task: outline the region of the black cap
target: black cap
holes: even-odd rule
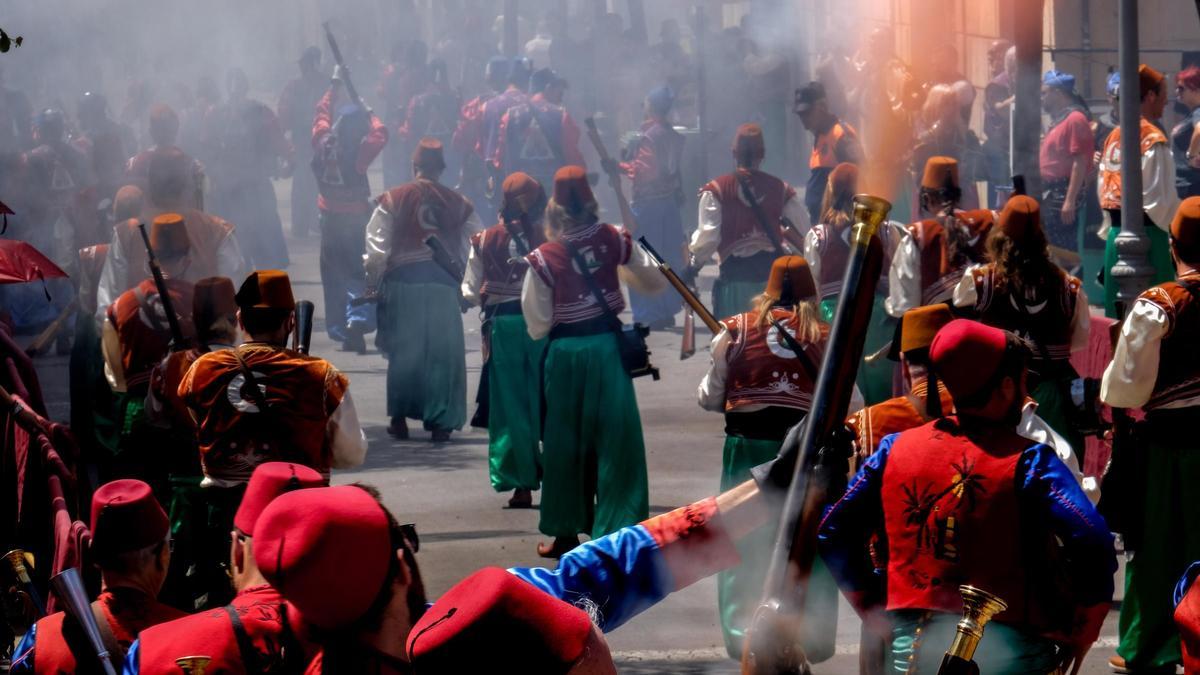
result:
[[[795,90],[794,108],[794,112],[798,114],[802,114],[810,110],[815,103],[826,98],[825,90],[822,84],[816,81],[812,81],[803,87]]]

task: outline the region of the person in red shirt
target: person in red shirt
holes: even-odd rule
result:
[[[682,200],[681,164],[685,138],[674,130],[669,118],[676,94],[666,85],[650,91],[644,102],[645,119],[623,153],[626,160],[618,165],[621,172],[630,178],[632,187],[631,209],[638,226],[638,235],[646,237],[674,269],[684,269],[685,236],[680,208]],[[630,302],[634,321],[656,329],[672,327],[681,305],[680,297],[673,293],[646,295],[631,291]]]
[[[1076,250],[1078,246],[1076,218],[1094,151],[1094,136],[1087,116],[1075,91],[1075,76],[1064,72],[1051,70],[1044,73],[1042,91],[1043,108],[1050,115],[1051,123],[1044,136],[1039,151],[1039,163],[1043,184],[1042,190],[1043,218],[1046,233],[1051,244],[1069,250]]]
[[[184,616],[183,612],[158,602],[156,598],[165,580],[171,555],[167,515],[153,496],[150,486],[140,480],[124,479],[105,484],[94,493],[91,506],[91,550],[101,574],[102,594],[91,604],[115,670],[120,671],[130,645],[143,629]],[[10,672],[46,674],[85,672],[99,672],[99,664],[82,634],[81,628],[62,611],[39,620],[22,639],[15,651]]]
[[[472,204],[484,205],[489,202],[487,186],[488,172],[485,165],[484,148],[485,141],[483,115],[486,104],[504,90],[510,67],[509,59],[495,55],[488,62],[485,69],[486,91],[462,105],[450,146],[455,154],[462,158],[459,179],[459,188]]]
[[[368,169],[389,141],[388,130],[376,115],[347,100],[341,84],[341,67],[334,72],[334,83],[317,105],[311,139],[314,154],[312,168],[318,187],[318,202],[321,233],[320,269],[324,298],[326,329],[331,339],[343,342],[343,350],[366,353],[365,335],[375,329],[374,305],[350,302],[364,294],[365,278],[361,261],[365,250],[364,230],[372,210]]]
[[[317,651],[304,637],[298,613],[262,575],[253,555],[253,531],[262,511],[280,495],[296,490],[325,486],[325,481],[319,473],[306,466],[284,462],[268,462],[255,468],[234,519],[233,542],[229,550],[228,568],[237,596],[227,605],[215,611],[207,610],[155,626],[142,632],[130,648],[124,673],[132,675],[141,674],[175,675],[181,670],[177,660],[183,657],[203,658],[208,671],[227,673],[293,673],[298,671]]]
[[[501,116],[499,136],[492,161],[501,176],[518,171],[527,173],[542,184],[550,184],[556,171],[563,166],[570,165],[584,166],[585,162],[579,148],[580,129],[562,103],[568,83],[553,70],[546,68],[534,72],[530,79],[530,99],[509,109]]]

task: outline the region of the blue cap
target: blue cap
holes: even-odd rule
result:
[[[669,86],[663,85],[652,90],[648,93],[646,98],[648,106],[652,111],[661,115],[668,113],[673,105],[675,98],[675,94]]]
[[[1120,75],[1119,71],[1113,71],[1108,75],[1106,86],[1106,93],[1110,96],[1119,96],[1120,80]]]
[[[1051,69],[1044,74],[1043,79],[1043,85],[1053,88],[1059,89],[1069,93],[1074,91],[1075,87],[1075,77],[1071,74],[1053,69]]]

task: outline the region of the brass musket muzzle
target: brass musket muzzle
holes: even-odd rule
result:
[[[854,216],[855,222],[851,244],[855,246],[866,246],[872,237],[877,234],[881,226],[885,221],[892,206],[890,202],[882,198],[866,194],[860,194],[853,197]]]
[[[26,555],[24,550],[20,549],[13,549],[3,556],[7,562],[20,583],[27,585],[31,583],[31,580],[26,563]]]
[[[956,627],[956,634],[949,649],[946,653],[970,662],[983,635],[983,628],[994,616],[1007,608],[1007,604],[998,597],[978,588],[968,585],[964,585],[959,588],[963,599],[964,615]]]

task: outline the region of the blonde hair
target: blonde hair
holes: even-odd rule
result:
[[[545,229],[548,240],[557,238],[558,235],[565,231],[576,227],[590,225],[599,221],[598,212],[598,205],[594,199],[584,204],[581,210],[572,211],[561,205],[552,198],[547,201],[544,215],[545,219]]]
[[[822,223],[836,230],[853,224],[853,215],[854,209],[853,194],[839,195],[835,193],[833,180],[827,182],[821,206],[820,217]]]
[[[819,342],[822,336],[822,323],[818,305],[816,299],[804,299],[789,309],[794,317],[782,323],[795,327],[795,337],[797,341],[806,344]],[[755,325],[760,328],[770,325],[771,311],[779,300],[765,293],[756,297],[753,302],[755,311],[757,315]]]

